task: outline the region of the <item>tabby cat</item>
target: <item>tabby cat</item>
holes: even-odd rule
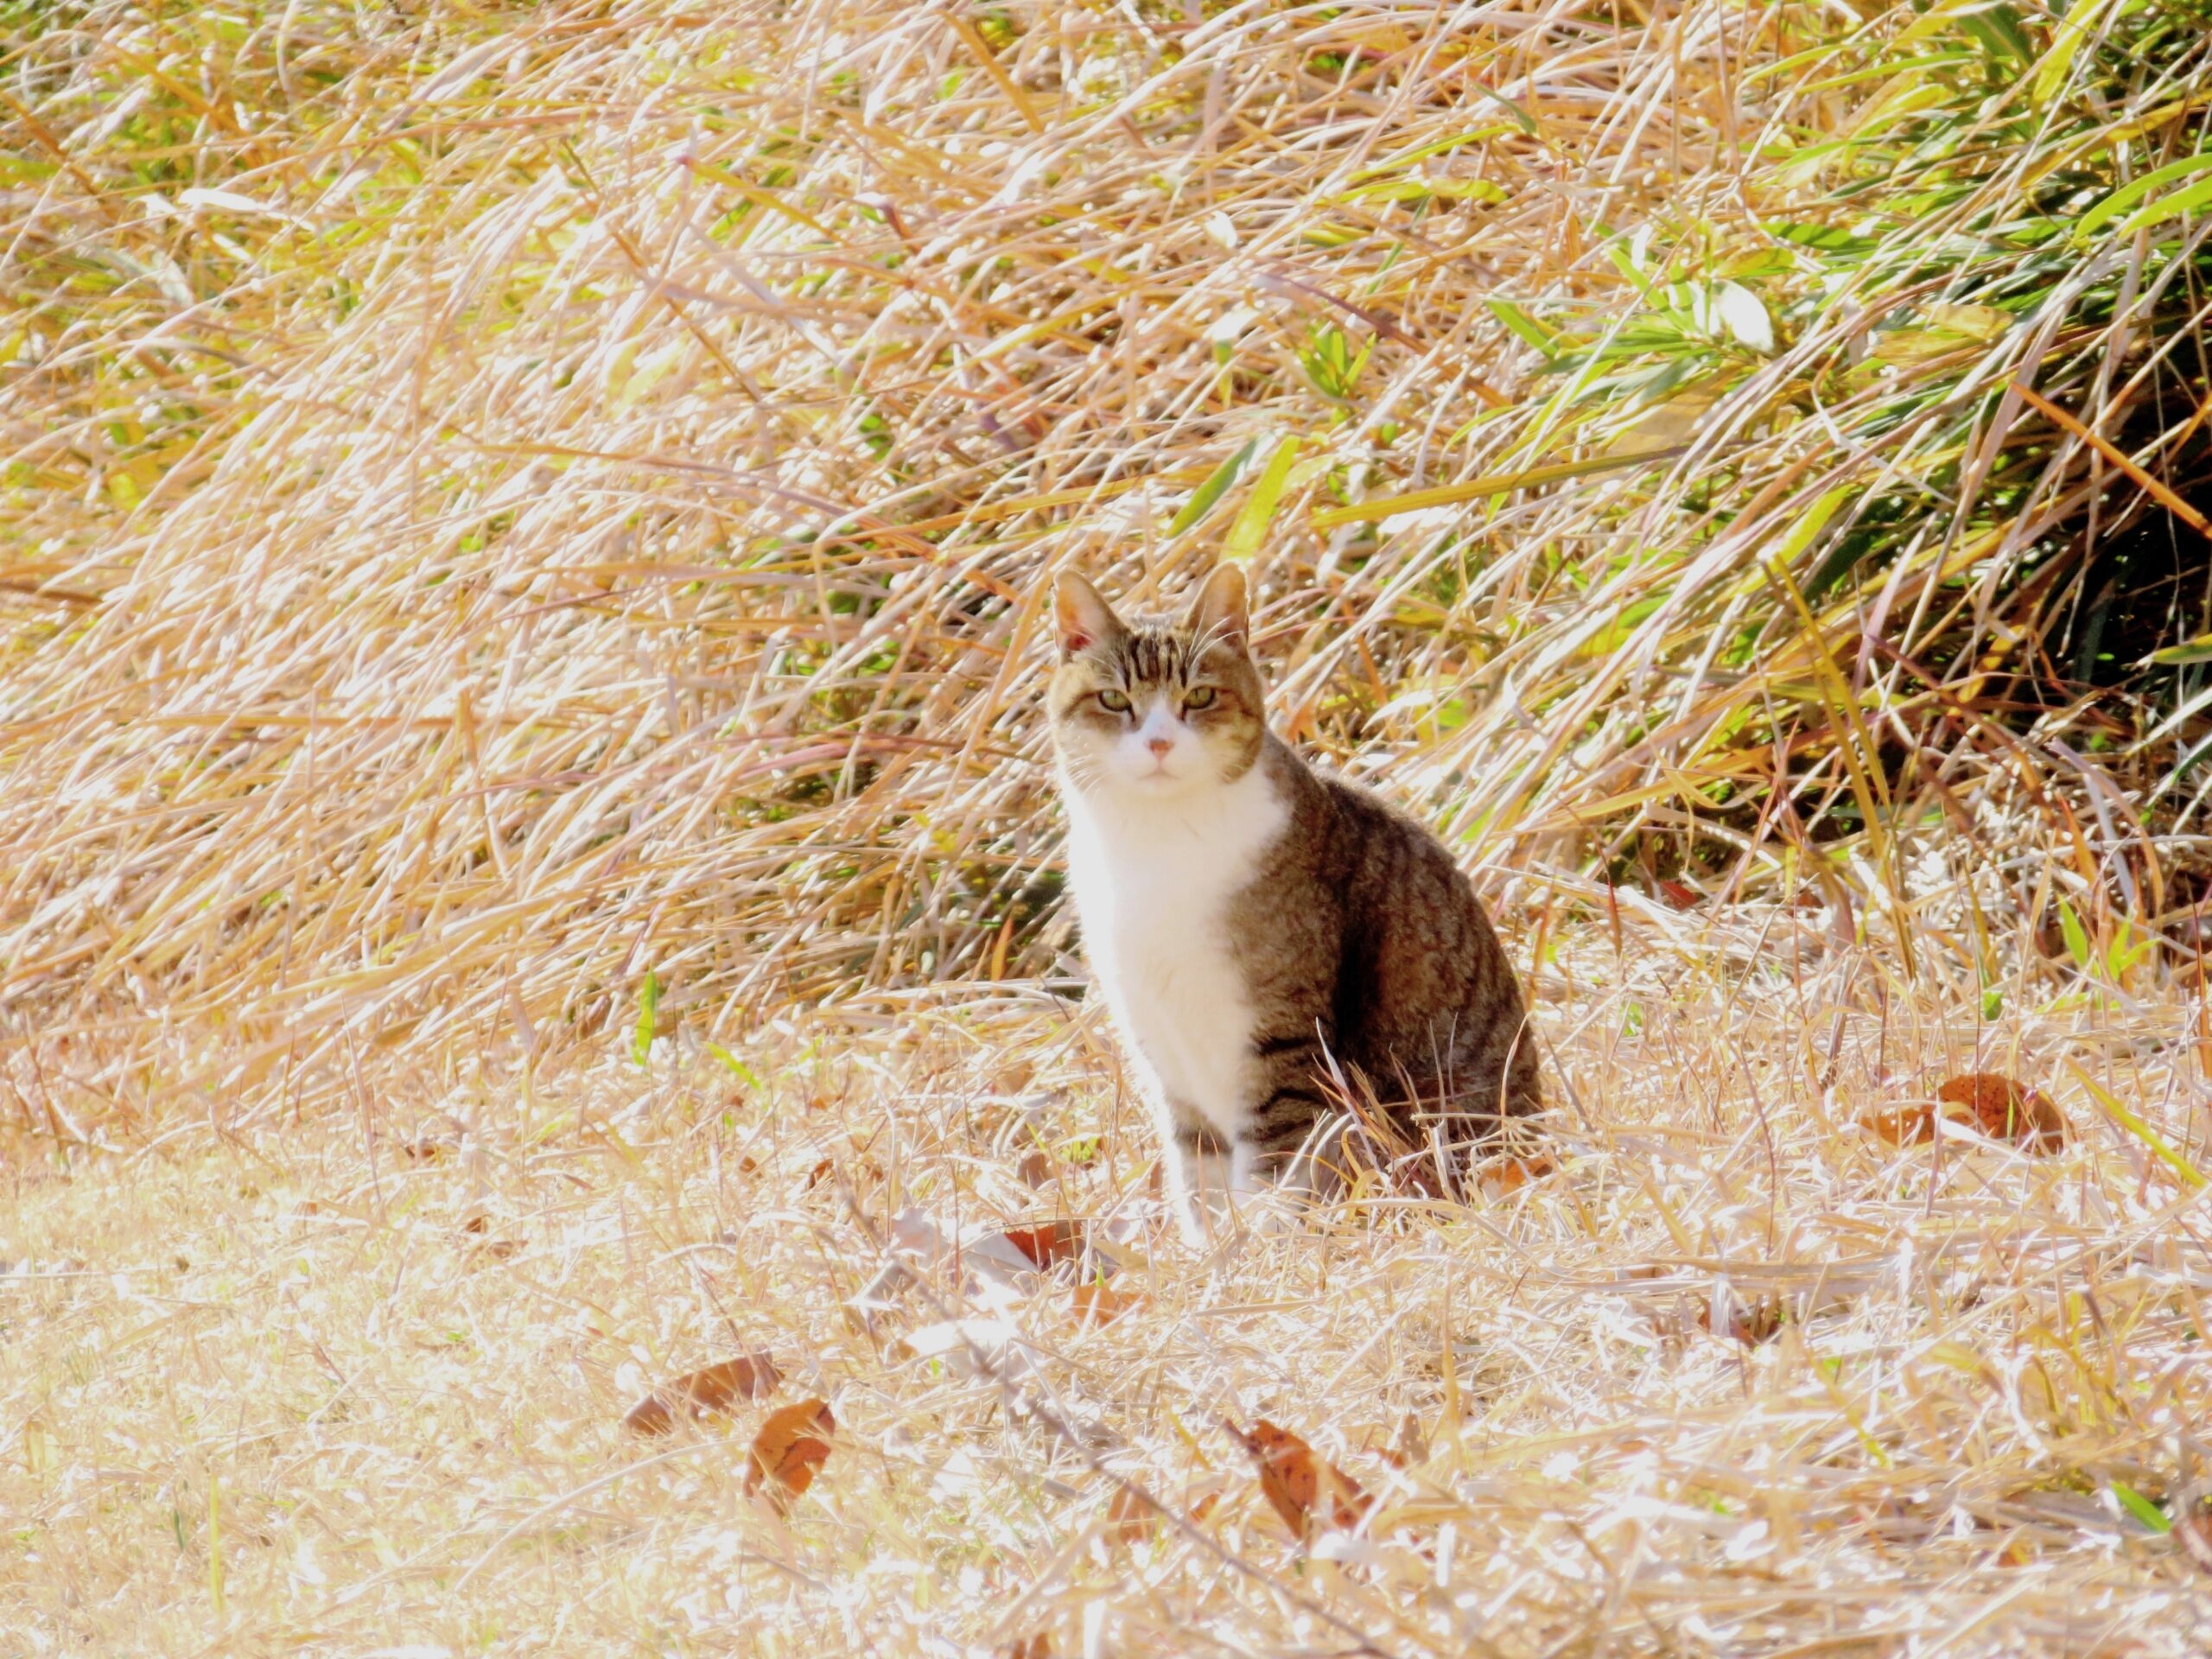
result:
[[[1201,1204],[1268,1181],[1308,1187],[1331,1179],[1330,1124],[1354,1093],[1374,1102],[1447,1187],[1504,1116],[1536,1112],[1541,1103],[1535,1046],[1513,969],[1465,876],[1432,833],[1361,788],[1316,771],[1265,726],[1262,683],[1250,652],[1246,583],[1241,567],[1223,563],[1206,579],[1182,626],[1122,620],[1083,576],[1063,573],[1054,592],[1060,659],[1047,696],[1070,829],[1070,867],[1086,952],[1166,1147],[1171,1188],[1185,1229],[1202,1232]]]

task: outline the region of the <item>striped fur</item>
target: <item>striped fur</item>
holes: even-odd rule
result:
[[[1407,1141],[1440,1152],[1446,1186],[1504,1117],[1538,1111],[1541,1092],[1520,986],[1470,882],[1430,831],[1363,789],[1315,770],[1265,728],[1261,681],[1249,651],[1243,575],[1227,565],[1211,577],[1182,626],[1123,622],[1080,577],[1063,576],[1057,598],[1063,658],[1048,694],[1071,830],[1071,870],[1088,953],[1133,1068],[1156,1113],[1187,1221],[1198,1191],[1212,1180],[1314,1179],[1316,1136],[1351,1090],[1381,1105]]]

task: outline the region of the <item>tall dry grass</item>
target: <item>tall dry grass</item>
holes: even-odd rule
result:
[[[1034,685],[1039,578],[1065,562],[1164,599],[1224,551],[1253,563],[1284,729],[1437,813],[1516,916],[1594,916],[1606,881],[1827,898],[1943,988],[1997,977],[2021,938],[2057,942],[2061,899],[2099,952],[2195,933],[2200,667],[2135,673],[2134,657],[2210,630],[2191,503],[2204,456],[2200,143],[2207,39],[2190,6],[1842,8],[1514,3],[1426,9],[571,5],[513,9],[17,7],[9,16],[10,562],[0,579],[0,988],[10,1050],[99,1038],[75,1110],[155,1117],[167,1101],[334,1098],[354,1050],[511,1041],[542,1057],[622,1018],[651,973],[665,1016],[726,1031],[767,1009],[950,981],[1068,973]],[[224,1067],[175,1069],[162,1033],[218,1020],[238,1036]]]
[[[2202,1449],[2208,1044],[2196,903],[2204,863],[2206,16],[2192,4],[1497,3],[1433,7],[286,4],[2,6],[0,524],[0,1637],[55,1653],[2194,1654],[2212,1635]],[[1073,979],[1034,692],[1041,578],[1065,562],[1160,602],[1223,554],[1251,562],[1282,728],[1430,814],[1478,868],[1534,989],[1558,1098],[1548,1174],[1430,1206],[1362,1187],[1342,1207],[1187,1251],[1147,1196],[1152,1147]],[[1067,1280],[897,1255],[899,1236],[1056,1217],[1111,1239],[1128,1313],[1085,1325]],[[2012,1071],[2052,1095],[2072,1134],[2041,1157],[1958,1131],[1897,1149],[1862,1127],[1967,1069]],[[1266,1416],[1309,1438],[1377,1497],[1360,1527],[1300,1543],[1277,1524],[1226,1427]],[[618,1426],[646,1385],[751,1347],[787,1371],[779,1397],[663,1443]],[[764,1408],[816,1395],[836,1408],[831,1459],[786,1519],[745,1495],[743,1446]]]

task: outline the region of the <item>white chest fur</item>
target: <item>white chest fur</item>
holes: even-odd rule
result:
[[[1071,872],[1089,958],[1124,1043],[1160,1104],[1185,1106],[1234,1139],[1249,1103],[1253,1009],[1229,943],[1226,914],[1231,899],[1255,877],[1261,855],[1287,822],[1287,808],[1261,766],[1254,766],[1233,784],[1166,800],[1124,798],[1109,791],[1090,795],[1064,785],[1071,823]]]

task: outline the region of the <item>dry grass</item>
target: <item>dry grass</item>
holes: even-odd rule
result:
[[[30,8],[6,72],[18,111],[7,276],[18,298],[0,738],[0,985],[14,1041],[93,1028],[149,1063],[169,1022],[223,1019],[251,1039],[220,1076],[106,1062],[79,1111],[158,1118],[200,1086],[236,1101],[341,1097],[347,1044],[474,1045],[496,1027],[541,1057],[628,1007],[645,971],[709,1025],[867,988],[1068,969],[1049,927],[1057,855],[1033,696],[1039,576],[1071,559],[1147,594],[1231,550],[1254,560],[1284,728],[1432,807],[1486,867],[1675,874],[1737,894],[1841,887],[1911,950],[1912,862],[1931,838],[2003,868],[2000,913],[1927,971],[1955,983],[2004,971],[1990,935],[2067,899],[2094,935],[2194,925],[2201,667],[2098,687],[2100,658],[2212,630],[2212,591],[2097,563],[2120,532],[2194,537],[2155,497],[2196,489],[2203,425],[2202,226],[2184,204],[2212,65],[2184,0],[2079,29],[1803,5],[1642,7],[1518,0],[1428,13],[1241,4],[1207,17],[1032,8],[560,6],[518,11]],[[2158,853],[2113,804],[2163,787]],[[1235,486],[1195,518],[1200,485],[1250,449]]]
[[[2202,1190],[2095,1107],[2091,1079],[2201,1160],[2198,1051],[2164,1041],[2183,1008],[2150,983],[2033,991],[2000,1023],[1901,996],[1872,1013],[1885,967],[1786,914],[1702,925],[1630,906],[1618,959],[1603,940],[1559,955],[1542,982],[1570,1092],[1552,1175],[1461,1208],[1402,1210],[1373,1194],[1293,1234],[1243,1234],[1208,1255],[1183,1247],[1144,1192],[1152,1148],[1090,1028],[1021,990],[908,1012],[872,1031],[764,1033],[732,1072],[679,1037],[643,1071],[627,1058],[531,1087],[472,1072],[397,1077],[347,1122],[121,1158],[16,1144],[0,1382],[10,1432],[0,1619],[34,1652],[868,1653],[1177,1653],[2194,1654],[2212,1638],[2212,1582],[2120,1496],[2187,1522],[2206,1471]],[[1070,1277],[1015,1274],[1003,1289],[941,1264],[860,1325],[852,1309],[908,1208],[952,1228],[1075,1216],[1121,1223],[1117,1287],[1144,1300],[1103,1329],[1074,1316]],[[1958,1141],[1897,1153],[1850,1123],[1977,1061],[2040,1079],[2074,1122],[2068,1151],[2038,1159]],[[1264,1416],[1306,1436],[1380,1498],[1361,1532],[1294,1543],[1221,1425]],[[777,1399],[668,1442],[626,1434],[618,1420],[648,1384],[731,1353],[764,1349],[788,1374]],[[815,1395],[833,1402],[837,1448],[787,1522],[741,1494],[745,1442],[768,1407]],[[1699,1313],[1734,1301],[1783,1320],[1760,1346],[1706,1333]],[[1177,1518],[1119,1536],[1116,1482],[1157,1497]]]
[[[1,6],[0,1102],[14,1208],[0,1219],[0,1630],[29,1652],[937,1652],[1050,1640],[1052,1652],[2200,1652],[2212,1609],[2183,1542],[2202,1476],[2203,884],[2209,635],[2204,148],[2212,34],[2193,2],[1973,8],[1519,0],[1443,7],[469,4],[146,7]],[[1149,1145],[1073,990],[1035,692],[1040,577],[1062,562],[1162,598],[1224,551],[1252,562],[1281,727],[1442,823],[1497,905],[1559,1066],[1559,1171],[1459,1209],[1403,1211],[1380,1197],[1197,1255],[1149,1217]],[[638,1443],[618,1420],[648,1380],[758,1345],[837,1413],[839,1449],[786,1522],[742,1496],[745,1435]],[[866,1331],[849,1307],[907,1210],[951,1225],[1059,1214],[1111,1222],[1141,1306],[1083,1330],[1065,1284],[928,1274]],[[2012,1070],[2053,1094],[2078,1134],[2058,1156],[1881,1146],[1853,1124],[1967,1068]],[[1220,1424],[1262,1415],[1308,1436],[1382,1498],[1360,1534],[1294,1544]],[[1115,1538],[1116,1481],[1202,1519]],[[1725,1338],[1733,1297],[1773,1339]]]

